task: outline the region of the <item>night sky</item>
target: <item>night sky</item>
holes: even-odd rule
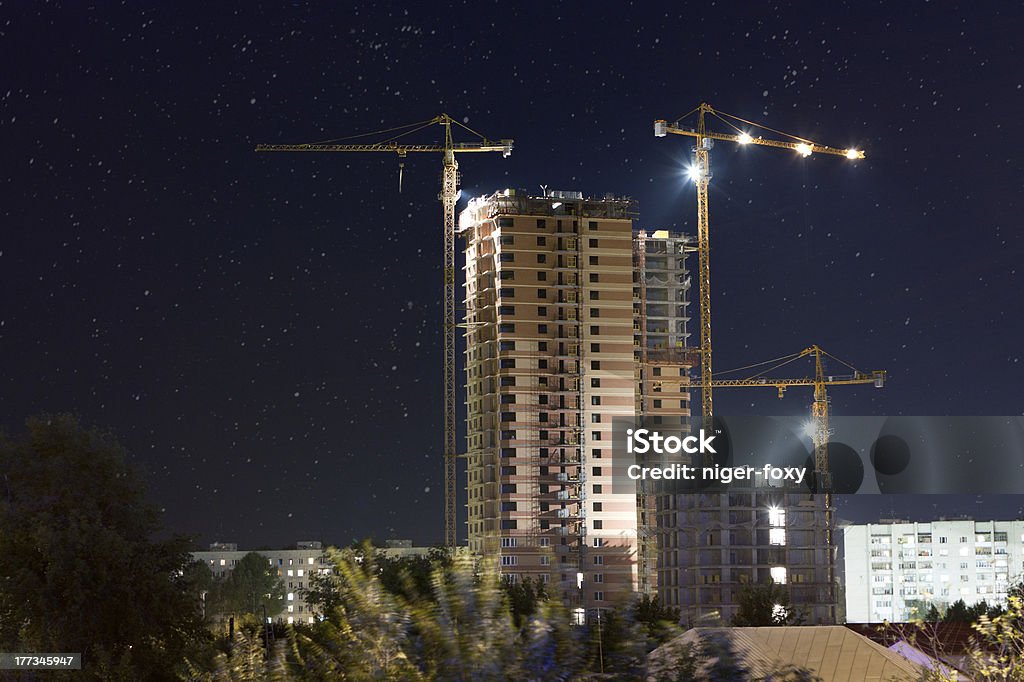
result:
[[[1019,39],[1024,10],[1015,3],[697,3],[491,2],[398,4],[0,2],[0,425],[15,433],[32,413],[71,411],[118,434],[143,472],[170,528],[202,539],[276,546],[307,538],[338,544],[367,536],[438,543],[442,536],[439,156],[407,158],[401,194],[396,157],[383,154],[254,154],[254,144],[310,142],[417,122],[445,112],[491,138],[514,137],[514,154],[461,155],[464,197],[515,187],[609,192],[639,199],[642,227],[695,231],[695,192],[681,173],[689,158],[690,138],[653,138],[654,118],[675,119],[704,101],[730,113],[829,145],[865,149],[864,161],[719,143],[712,155],[711,216],[715,365],[721,370],[790,353],[815,343],[864,370],[888,369],[888,388],[854,387],[832,391],[834,414],[978,415],[1023,413],[1022,212],[1024,68]],[[886,497],[845,502],[840,514],[855,520],[960,513],[1006,518],[1024,513],[1017,498],[935,500]],[[806,412],[809,393],[716,392],[718,413],[800,414]],[[434,126],[415,140],[436,144],[442,128]]]

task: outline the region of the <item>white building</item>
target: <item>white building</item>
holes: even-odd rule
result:
[[[212,543],[209,551],[193,552],[193,558],[206,563],[216,578],[225,578],[242,558],[253,551],[267,558],[270,566],[274,568],[284,584],[286,600],[284,612],[279,617],[289,623],[303,622],[314,623],[316,614],[312,607],[307,605],[302,597],[302,590],[308,586],[310,577],[318,573],[331,571],[330,559],[325,555],[320,542],[298,542],[295,549],[275,550],[239,550],[236,543]]]
[[[854,525],[844,528],[847,623],[888,622],[905,622],[924,615],[931,603],[941,608],[961,599],[969,606],[984,600],[990,604],[1005,603],[1008,585],[1024,572],[1024,521],[980,521],[962,519],[915,523],[893,520],[878,524]]]
[[[193,559],[207,563],[215,578],[225,578],[244,556],[253,551],[267,558],[269,565],[274,568],[284,584],[286,600],[284,612],[278,617],[290,624],[301,622],[313,623],[317,615],[313,607],[306,604],[303,598],[303,589],[308,588],[310,579],[315,574],[333,572],[333,565],[320,541],[305,541],[296,543],[296,549],[273,550],[269,549],[239,550],[237,544],[217,542],[211,544],[209,551],[192,552]],[[382,554],[392,559],[428,555],[432,548],[413,546],[409,540],[388,540],[385,548],[377,549]]]

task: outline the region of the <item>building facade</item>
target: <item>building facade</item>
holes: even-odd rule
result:
[[[846,613],[848,622],[859,623],[888,621],[904,622],[921,617],[932,603],[941,609],[961,598],[968,606],[983,601],[990,603],[1005,603],[1009,584],[1024,572],[1024,521],[981,521],[958,519],[919,523],[891,520],[876,524],[852,525],[843,529],[844,547]]]
[[[650,544],[653,506],[633,492],[612,492],[612,420],[634,418],[640,408],[682,416],[689,415],[688,373],[680,360],[686,341],[686,291],[685,252],[651,254],[646,278],[635,264],[648,247],[634,234],[635,202],[620,198],[589,199],[576,192],[546,192],[541,196],[507,190],[472,200],[460,216],[459,229],[465,241],[465,292],[467,436],[467,519],[470,551],[481,555],[500,557],[501,571],[514,580],[531,577],[549,584],[568,603],[584,610],[607,608],[654,587],[657,564]],[[684,240],[661,233],[649,246],[655,251]],[[647,344],[661,366],[642,366]],[[644,292],[658,300],[644,317]],[[678,343],[679,357],[666,352]],[[662,383],[644,382],[648,374]]]
[[[834,573],[835,547],[830,543],[825,510],[826,497],[774,486],[743,487],[734,485],[725,492],[707,492],[659,496],[662,566],[659,577],[659,594],[666,604],[680,608],[683,621],[691,625],[727,623],[737,614],[739,592],[750,584],[764,584],[770,580],[786,590],[792,611],[810,625],[827,625],[836,623],[838,587]]]
[[[284,611],[277,617],[288,623],[314,622],[317,614],[303,599],[303,589],[309,586],[309,580],[314,575],[331,571],[331,564],[324,552],[320,542],[298,542],[295,549],[273,550],[239,550],[236,543],[211,543],[209,551],[192,552],[193,559],[206,563],[216,578],[226,578],[242,558],[253,551],[267,558],[269,564],[281,579],[284,585],[286,598]]]

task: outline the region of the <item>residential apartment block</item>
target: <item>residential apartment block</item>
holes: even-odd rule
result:
[[[686,319],[687,291],[684,239],[663,233],[657,238],[634,235],[635,202],[621,198],[587,199],[577,192],[546,192],[540,196],[507,190],[472,200],[460,216],[459,231],[465,242],[465,309],[469,548],[477,554],[500,557],[501,570],[515,581],[529,576],[549,584],[566,602],[584,610],[607,607],[655,587],[657,563],[653,546],[654,505],[635,492],[612,491],[612,419],[632,420],[640,410],[684,419],[689,413]]]
[[[285,609],[279,618],[289,623],[303,622],[314,623],[316,614],[311,606],[307,605],[303,599],[302,590],[309,586],[309,578],[318,573],[331,571],[331,565],[324,553],[320,542],[297,542],[296,549],[274,550],[239,550],[236,543],[211,543],[209,551],[192,552],[194,560],[206,562],[214,576],[218,578],[225,578],[243,557],[253,551],[267,558],[269,564],[276,572],[284,584],[286,597]]]
[[[878,524],[854,525],[843,528],[847,622],[905,622],[922,616],[932,603],[941,608],[961,598],[968,606],[984,600],[990,604],[1005,602],[1008,586],[1024,572],[1024,521],[980,521],[961,519],[914,523],[906,521],[886,520]]]

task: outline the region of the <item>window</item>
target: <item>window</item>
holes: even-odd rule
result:
[[[593,335],[600,335],[600,328],[601,327],[592,325],[590,328],[590,333]]]
[[[591,387],[595,388],[599,388],[601,386],[600,379],[598,378],[591,378]],[[598,404],[600,403],[596,403],[594,404]]]
[[[591,343],[591,352],[600,352],[600,344],[598,343]]]
[[[592,457],[596,459],[597,458],[602,458],[602,451],[600,448],[596,448],[592,450]],[[594,491],[597,492],[599,491]]]
[[[499,254],[499,262],[514,262],[514,252],[503,252]]]
[[[602,467],[593,467],[592,470],[592,475],[596,477],[601,476],[602,474]]]
[[[783,566],[770,567],[770,575],[774,583],[781,585],[787,584],[787,569]]]
[[[515,329],[515,325],[512,323],[499,323],[499,333],[514,333]]]
[[[539,359],[538,362],[538,368],[541,369],[547,369],[548,365],[548,363],[547,359]]]
[[[506,501],[501,503],[501,512],[512,512],[517,510],[517,503],[512,501]]]
[[[593,485],[593,493],[595,494],[599,494],[602,492],[603,486],[600,484],[597,484]]]
[[[537,240],[537,245],[540,246],[545,246],[546,244],[546,237],[544,236],[538,236],[536,240]]]
[[[548,328],[547,324],[538,324],[538,333],[543,334],[549,333],[548,332]],[[546,348],[544,349],[540,349],[542,350],[546,350]]]
[[[593,547],[598,548],[605,546],[606,540],[603,538],[593,538]]]
[[[540,538],[540,542],[539,543],[541,547],[546,547],[550,546],[550,538]]]
[[[515,271],[511,270],[502,270],[499,274],[499,280],[513,280],[515,275],[514,276]]]
[[[518,556],[501,556],[501,564],[504,566],[513,566],[518,564]]]
[[[546,220],[544,219],[537,219],[536,223],[536,227],[539,228],[545,228],[546,226]]]
[[[600,361],[594,360],[592,361],[591,362],[591,369],[594,370],[601,370]]]
[[[601,432],[599,431],[592,431],[591,436],[592,440],[597,441],[602,439]]]
[[[499,351],[515,351],[515,341],[499,341]],[[515,331],[514,330],[507,330],[509,331]]]
[[[602,419],[601,414],[597,413],[593,413],[591,416],[591,422],[594,423],[601,423]]]
[[[601,404],[601,396],[596,395],[591,397],[591,404],[596,406]]]
[[[597,265],[599,264],[599,260],[598,256],[589,256],[589,264],[592,265]]]
[[[538,351],[547,351],[547,345],[548,345],[546,341],[541,341],[539,342],[538,343]],[[546,329],[545,332],[541,332],[540,329],[540,324],[538,327],[538,332],[540,333],[546,333]]]
[[[546,263],[546,254],[537,254],[537,263],[540,264]]]
[[[592,238],[588,240],[588,244],[590,248],[597,248],[598,246],[598,239],[594,238]]]
[[[499,289],[499,297],[504,298],[510,298],[514,297],[514,288],[504,287]]]
[[[599,282],[599,274],[597,273],[590,273],[589,276],[589,280],[591,283],[595,283]]]
[[[600,292],[596,290],[593,290],[589,292],[589,298],[592,300],[598,300]]]
[[[653,376],[661,376],[661,368],[659,367],[654,367],[653,370]]]
[[[600,316],[600,309],[596,308],[592,308],[591,307],[590,312],[591,317],[595,317],[595,318]]]
[[[596,230],[598,227],[598,222],[596,221],[589,221],[588,224],[588,229],[591,230]]]
[[[604,563],[604,556],[602,555],[594,555],[593,558],[593,564],[596,565],[603,565]]]
[[[514,245],[514,236],[508,235],[504,235],[500,237],[499,241],[501,245]]]
[[[603,521],[601,520],[594,520],[593,523],[593,527],[596,531],[597,530],[603,529]]]
[[[507,358],[502,358],[499,362],[500,368],[508,369],[515,368],[515,359]]]
[[[661,408],[662,406],[662,400],[658,399],[654,399],[656,400],[653,400],[653,407],[656,408]]]
[[[542,271],[537,273],[537,280],[540,281],[546,281],[546,277],[547,273]]]
[[[601,502],[594,502],[593,505],[593,511],[598,512],[603,511],[603,503]]]
[[[540,288],[538,289],[537,290],[537,297],[541,299],[547,298],[546,297],[546,289]]]
[[[498,219],[498,227],[514,227],[514,220],[511,218],[504,217]]]

